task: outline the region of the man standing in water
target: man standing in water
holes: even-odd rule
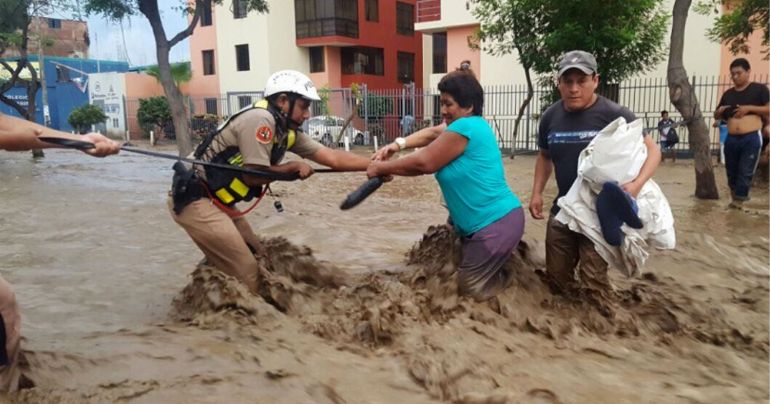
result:
[[[556,201],[566,194],[577,178],[578,158],[581,152],[604,127],[619,117],[624,117],[628,123],[636,119],[631,111],[595,93],[599,83],[597,64],[593,55],[583,51],[575,50],[566,53],[559,62],[557,75],[560,100],[550,106],[543,114],[539,124],[538,143],[540,150],[536,160],[533,189],[529,207],[533,219],[544,219],[543,206],[543,192],[553,170],[559,191],[551,209],[546,232],[546,271],[552,286],[559,293],[573,293],[582,289],[593,303],[602,308],[606,308],[605,302],[612,296],[612,287],[607,274],[608,265],[596,251],[592,241],[587,237],[570,229],[554,218],[560,209]],[[651,137],[644,135],[644,141],[649,155],[636,178],[621,187],[635,198],[647,180],[651,178],[661,159],[661,154]]]
[[[370,162],[369,158],[343,151],[330,149],[313,140],[300,130],[302,123],[310,117],[311,102],[321,100],[312,81],[302,73],[285,69],[270,76],[265,86],[264,99],[232,116],[198,146],[192,157],[209,162],[242,166],[280,175],[296,174],[303,181],[314,173],[313,168],[302,160],[283,162],[284,154],[289,151],[338,171],[365,171]],[[184,170],[175,165],[175,173],[169,206],[173,218],[188,234],[204,253],[207,261],[226,274],[236,277],[256,294],[258,283],[258,263],[253,254],[260,249],[260,241],[241,212],[235,209],[235,204],[242,201],[258,200],[265,194],[270,179],[218,168],[194,166],[194,170]]]
[[[724,93],[714,114],[714,119],[727,120],[728,135],[724,145],[725,167],[732,198],[731,207],[741,208],[744,201],[748,200],[752,180],[761,153],[763,120],[767,119],[770,114],[770,92],[765,84],[754,83],[749,81],[750,68],[749,62],[743,58],[737,58],[730,65],[730,74],[735,86]]]
[[[39,140],[37,136],[49,136],[90,142],[96,147],[84,152],[97,157],[102,157],[120,152],[120,144],[97,133],[92,133],[85,135],[74,135],[54,130],[32,122],[9,116],[0,113],[0,149],[14,151],[49,148],[57,146]],[[18,362],[20,350],[20,315],[15,295],[9,283],[0,276],[0,392],[12,392],[18,389],[21,376]]]

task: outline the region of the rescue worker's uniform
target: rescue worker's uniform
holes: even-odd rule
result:
[[[204,253],[208,261],[222,271],[241,280],[253,292],[257,292],[258,269],[254,254],[259,248],[259,240],[246,219],[235,210],[235,204],[242,201],[251,202],[261,197],[265,191],[263,186],[249,187],[238,172],[194,165],[194,173],[179,170],[175,176],[169,206],[174,220],[185,230]],[[237,113],[221,125],[217,132],[208,136],[193,154],[194,158],[205,161],[239,166],[255,165],[268,167],[280,164],[288,150],[304,158],[312,156],[323,146],[301,131],[290,130],[277,108],[263,100]]]

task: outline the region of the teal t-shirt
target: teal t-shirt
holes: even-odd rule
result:
[[[468,139],[468,143],[463,153],[438,171],[435,175],[441,189],[453,222],[461,235],[472,234],[503,217],[512,210],[521,206],[519,200],[506,184],[501,154],[494,133],[486,121],[480,116],[458,118],[448,126],[446,131],[456,133]]]

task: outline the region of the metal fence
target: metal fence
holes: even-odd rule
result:
[[[370,144],[373,138],[377,137],[381,145],[420,128],[441,122],[439,96],[436,90],[416,88],[412,85],[405,85],[401,88],[385,90],[369,90],[366,85],[360,85],[357,98],[351,89],[347,88],[321,90],[322,102],[314,103],[312,111],[313,116],[323,115],[345,119],[353,115],[351,123],[354,131],[361,134],[365,144]],[[519,125],[518,134],[514,138],[514,128],[517,113],[527,94],[526,85],[501,85],[497,86],[484,86],[485,97],[484,116],[496,134],[500,148],[505,153],[524,153],[537,151],[537,135],[539,119],[553,93],[554,88],[547,86],[535,86],[532,100],[526,109]],[[657,125],[662,110],[669,111],[670,118],[676,121],[681,120],[681,116],[671,103],[666,78],[639,78],[624,81],[610,89],[617,95],[618,103],[631,109],[639,119],[643,120],[645,128],[658,140]],[[191,119],[192,129],[197,136],[203,134],[212,127],[212,120],[216,123],[263,97],[261,91],[248,92],[234,92],[214,97],[192,98],[187,100]],[[713,120],[712,116],[722,93],[733,85],[728,76],[692,76],[690,81],[702,112],[711,131],[712,150],[719,150],[719,130],[711,127]],[[141,132],[136,119],[136,113],[139,103],[137,99],[128,99],[125,104],[128,130],[135,134]],[[674,149],[683,152],[689,150],[689,135],[685,125],[677,129],[681,141]],[[766,85],[770,83],[768,75],[755,75],[752,80]]]

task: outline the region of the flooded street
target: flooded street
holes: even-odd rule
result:
[[[533,251],[518,258],[515,283],[493,304],[479,304],[455,297],[451,278],[438,263],[451,257],[451,241],[436,228],[417,246],[430,226],[444,223],[448,213],[438,204],[440,190],[432,176],[399,179],[387,184],[354,210],[339,211],[339,203],[366,178],[361,173],[317,174],[307,181],[273,185],[275,199],[268,196],[248,218],[258,235],[266,240],[265,269],[276,276],[268,291],[277,303],[272,305],[204,266],[192,274],[203,255],[165,209],[173,161],[126,153],[105,159],[88,158],[74,151],[51,150],[38,162],[27,153],[2,153],[0,160],[0,274],[13,285],[22,311],[24,345],[37,387],[9,397],[17,402],[246,402],[391,403],[455,402],[468,403],[768,402],[768,305],[769,253],[767,185],[755,187],[744,211],[726,210],[728,193],[723,167],[715,170],[722,200],[700,202],[693,197],[694,172],[690,161],[664,162],[654,177],[668,198],[676,221],[677,250],[652,252],[641,280],[628,280],[612,271],[621,298],[614,320],[605,319],[592,309],[551,295],[532,270],[542,268],[545,222],[527,218],[525,237]],[[526,205],[532,185],[534,157],[505,158],[508,183]],[[545,195],[548,204],[556,193],[553,178]],[[280,199],[286,211],[276,213],[273,200]]]

